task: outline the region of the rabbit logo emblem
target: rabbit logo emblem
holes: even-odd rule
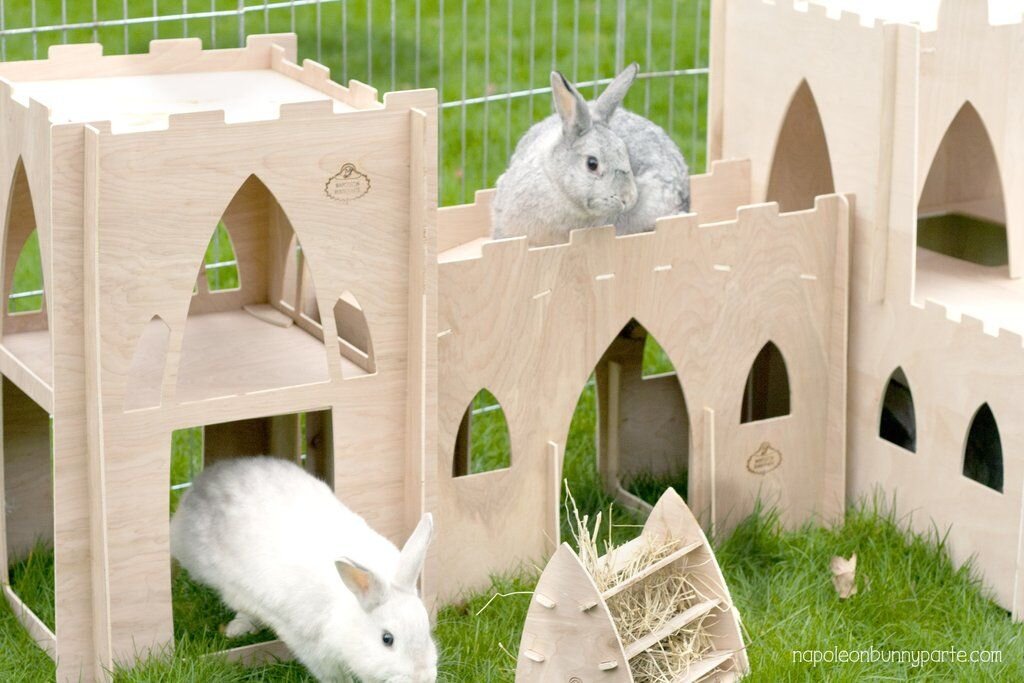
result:
[[[780,466],[782,462],[782,454],[768,442],[762,442],[758,449],[748,457],[747,466],[748,471],[754,474],[766,474]]]
[[[325,194],[331,199],[346,203],[361,198],[369,192],[371,185],[369,177],[358,170],[354,163],[345,163],[337,173],[329,178],[325,185]]]

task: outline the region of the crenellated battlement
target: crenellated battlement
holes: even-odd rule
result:
[[[59,80],[101,77],[120,77],[130,75],[161,75],[171,73],[192,73],[227,70],[272,69],[275,47],[283,49],[286,60],[294,62],[297,54],[297,39],[294,33],[248,35],[245,47],[204,50],[201,38],[155,39],[149,42],[149,50],[144,53],[105,55],[102,43],[60,44],[49,46],[46,59],[3,62],[0,66],[0,74],[5,79],[16,81]]]
[[[296,64],[295,36],[289,33],[263,36],[249,36],[245,48],[203,51],[201,39],[152,40],[148,54],[104,56],[101,44],[51,46],[47,59],[27,62],[11,62],[0,65],[0,97],[14,106],[43,107],[51,124],[87,124],[104,134],[190,129],[262,121],[317,120],[380,109],[397,110],[427,106],[426,91],[391,92],[381,102],[376,89],[353,79],[347,87],[331,80],[329,68],[310,59]],[[159,89],[139,92],[140,78],[159,85]]]
[[[764,230],[770,229],[771,250],[777,250],[786,264],[774,263],[773,268],[781,268],[804,281],[814,281],[822,265],[816,253],[807,246],[820,239],[820,232],[847,208],[847,199],[838,195],[817,197],[814,209],[782,214],[776,202],[736,207],[733,220],[702,222],[699,212],[658,219],[654,231],[628,235],[616,235],[613,226],[572,230],[568,243],[530,247],[526,237],[491,240],[483,239],[441,255],[441,269],[457,268],[475,272],[502,271],[535,260],[547,264],[573,260],[584,263],[590,278],[610,274],[615,267],[642,261],[652,263],[654,272],[674,272],[676,276],[688,268],[697,276],[720,277],[739,277],[745,268],[761,268],[760,260],[752,246],[766,241]],[[476,204],[455,208],[487,221],[491,195],[478,193]],[[625,273],[632,277],[640,276],[637,269],[626,267]]]
[[[887,23],[912,23],[919,26],[922,32],[929,33],[966,22],[976,26],[984,26],[999,30],[1020,25],[1024,19],[1024,13],[1011,5],[990,7],[987,1],[978,2],[974,0],[942,0],[933,8],[918,7],[901,12],[895,11],[886,16],[874,16],[862,13],[848,6],[850,2],[819,0],[754,0],[766,5],[770,5],[783,12],[793,12],[815,20],[826,19],[841,23],[856,24],[869,29],[879,27]]]
[[[911,304],[912,315],[923,325],[948,326],[954,333],[968,335],[980,348],[989,348],[995,350],[1011,352],[1024,350],[1024,337],[1020,333],[987,323],[981,319],[953,308],[933,299],[926,298],[923,304]]]
[[[781,14],[785,13],[786,16],[797,15],[805,18],[809,22],[827,21],[851,27],[856,26],[863,29],[873,30],[880,27],[883,22],[874,17],[862,14],[846,8],[834,9],[821,4],[804,0],[754,0],[760,4],[771,6]]]

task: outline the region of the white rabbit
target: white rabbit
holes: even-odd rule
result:
[[[655,218],[689,211],[690,196],[688,167],[679,149],[663,129],[652,122],[619,106],[639,72],[635,62],[620,73],[595,101],[588,104],[572,84],[558,72],[551,72],[551,84],[556,113],[532,126],[519,141],[508,168],[498,180],[492,207],[493,237],[498,238],[526,235],[533,246],[568,241],[571,229],[614,224],[618,235],[653,230]]]
[[[216,589],[226,604],[238,613],[225,632],[232,638],[268,625],[319,681],[350,681],[353,674],[365,683],[433,683],[436,679],[437,655],[427,612],[415,587],[432,533],[432,517],[426,513],[402,550],[370,528],[362,518],[344,506],[327,486],[291,462],[271,457],[245,457],[218,462],[205,470],[183,498],[171,522],[171,553],[193,578]]]

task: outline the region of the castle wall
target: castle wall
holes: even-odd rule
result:
[[[1021,491],[1018,425],[1024,417],[1009,397],[1017,390],[1014,369],[1022,363],[1018,332],[997,331],[991,321],[981,322],[935,303],[913,304],[918,206],[932,161],[952,119],[967,101],[977,109],[996,155],[1003,188],[974,187],[969,182],[954,186],[952,206],[938,204],[933,186],[922,203],[931,211],[960,211],[1008,223],[1011,272],[1019,268],[1018,199],[1005,189],[1018,186],[1015,150],[1021,147],[1019,126],[1009,123],[1017,93],[1005,89],[1022,67],[1015,48],[1022,26],[988,26],[984,3],[946,0],[934,34],[908,25],[862,25],[857,16],[827,17],[820,6],[796,11],[787,1],[768,6],[759,0],[732,0],[715,5],[713,63],[712,111],[723,113],[712,121],[712,158],[751,157],[755,199],[763,197],[785,111],[787,97],[803,79],[811,86],[828,144],[836,190],[855,194],[851,291],[847,492],[851,503],[882,493],[918,532],[949,531],[947,546],[957,564],[971,558],[1000,603],[1019,617]],[[967,433],[976,412],[985,402],[993,409],[1002,440],[1004,487],[1000,493],[966,477],[963,473]],[[912,454],[879,437],[880,414],[888,379],[898,366],[905,371],[913,396],[917,430],[917,451]],[[939,183],[955,183],[954,173],[991,186],[993,176],[970,171],[975,158],[939,159]],[[954,158],[972,146],[961,139],[952,148]],[[989,199],[1005,195],[1005,213]]]
[[[689,500],[696,511],[726,528],[751,510],[758,492],[779,501],[788,524],[841,514],[844,465],[841,421],[845,362],[845,232],[849,215],[844,197],[821,198],[815,209],[781,216],[773,206],[742,207],[733,220],[702,224],[702,205],[719,221],[722,214],[721,198],[735,196],[736,169],[747,169],[744,161],[718,165],[710,176],[693,179],[695,214],[661,220],[654,232],[616,238],[611,227],[576,231],[567,245],[528,249],[525,239],[487,241],[441,254],[439,270],[438,355],[439,373],[437,519],[433,575],[446,578],[435,589],[442,599],[487,586],[489,575],[531,565],[551,551],[557,541],[561,459],[576,403],[589,375],[627,322],[635,319],[660,342],[676,369],[689,408],[692,427]],[[511,437],[511,468],[460,477],[450,475],[458,428],[467,405],[481,388],[488,388],[503,406]],[[741,400],[752,361],[769,339],[778,344],[788,366],[792,410],[788,416],[740,425]],[[441,211],[441,243],[449,220],[460,230],[474,217],[486,221],[486,206],[478,204]],[[750,458],[767,442],[782,455],[772,469],[749,468]]]

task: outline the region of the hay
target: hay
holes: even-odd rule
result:
[[[702,576],[693,570],[700,565],[685,557],[611,597],[606,601],[624,647],[660,629],[678,614],[706,600],[711,593]],[[657,539],[643,538],[630,547],[628,555],[617,568],[623,548],[615,546],[611,539],[611,509],[608,513],[609,538],[598,538],[603,513],[598,512],[591,526],[589,515],[581,517],[574,499],[566,484],[567,511],[572,519],[571,529],[578,548],[581,562],[603,594],[635,576],[649,566],[677,551],[682,545],[682,539]],[[664,638],[630,661],[630,666],[635,683],[670,683],[686,672],[690,666],[709,655],[714,650],[710,630],[716,618],[713,610]]]

